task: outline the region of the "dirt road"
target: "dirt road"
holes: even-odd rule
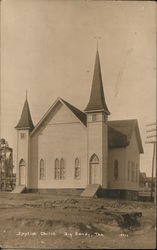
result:
[[[74,249],[85,249],[89,248],[100,249],[155,249],[156,226],[155,225],[155,205],[151,203],[136,202],[119,200],[102,199],[94,198],[88,199],[75,196],[58,196],[47,194],[18,194],[0,193],[0,246],[3,248],[11,248],[15,247],[20,248],[28,248],[28,247],[45,249],[46,248],[57,249],[55,248]]]

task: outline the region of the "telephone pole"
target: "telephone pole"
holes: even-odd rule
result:
[[[147,137],[146,135],[147,140],[146,143],[153,144],[153,149],[152,164],[152,174],[151,178],[152,176],[151,181],[151,196],[150,198],[152,202],[153,200],[153,185],[154,171],[155,160],[156,146],[156,139],[157,133],[156,135],[157,128],[157,124],[156,122],[149,124],[146,125],[146,126],[151,128],[147,130],[146,131],[148,135]],[[157,191],[156,190],[156,182],[157,180],[155,180],[155,189],[154,191]],[[152,133],[153,131],[153,134],[150,134],[148,133]],[[155,135],[154,133],[155,131]],[[155,193],[156,196],[156,192]],[[157,172],[157,169],[156,170]],[[154,198],[155,200],[155,197]]]

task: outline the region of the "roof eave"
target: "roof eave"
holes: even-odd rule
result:
[[[84,112],[87,113],[101,112],[103,112],[107,115],[110,115],[111,113],[106,111],[103,109],[93,109],[91,110],[85,109]]]
[[[20,130],[33,130],[35,128],[33,127],[20,127],[16,126],[15,129]]]

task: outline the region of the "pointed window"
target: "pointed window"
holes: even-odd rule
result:
[[[59,159],[56,159],[55,162],[55,169],[54,178],[58,180],[65,179],[65,165],[64,160],[65,159],[61,158],[60,162]]]
[[[138,182],[138,164],[136,162],[136,182]]]
[[[41,181],[43,179],[45,179],[45,170],[44,161],[42,158],[40,161],[40,177]]]
[[[134,182],[134,162],[132,162],[131,169],[131,181]]]
[[[76,179],[80,179],[80,162],[78,158],[76,158],[75,161],[75,165],[74,178]]]
[[[60,172],[59,161],[57,158],[55,161],[55,179],[59,179],[60,177]]]
[[[99,159],[97,155],[95,154],[93,154],[90,159],[90,163],[99,163]]]
[[[60,179],[65,179],[65,169],[63,157],[60,161]]]
[[[25,138],[25,133],[20,133],[20,138],[23,139]]]
[[[19,163],[19,166],[25,166],[25,162],[22,158]]]
[[[130,181],[130,161],[128,161],[128,181]]]
[[[92,116],[92,122],[96,122],[97,116],[98,115],[94,114]]]
[[[114,163],[114,177],[116,181],[118,178],[118,160],[115,160]]]

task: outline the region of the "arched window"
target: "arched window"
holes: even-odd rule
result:
[[[128,181],[130,181],[130,161],[128,161]]]
[[[63,157],[60,161],[60,179],[64,179],[65,177],[65,169]]]
[[[96,122],[97,116],[98,115],[94,114],[92,116],[92,122]]]
[[[95,154],[93,154],[90,159],[90,163],[99,163],[99,159],[97,155]]]
[[[42,158],[40,161],[40,179],[45,179],[45,170],[44,161]]]
[[[92,184],[98,184],[100,180],[100,169],[99,160],[98,156],[94,153],[91,157],[89,163],[90,170],[89,175],[89,183]]]
[[[134,162],[132,162],[131,171],[131,180],[133,183],[134,179]]]
[[[25,162],[22,158],[19,163],[19,166],[25,166]]]
[[[136,162],[136,182],[138,182],[138,164]]]
[[[115,160],[114,163],[114,177],[116,181],[118,178],[118,160]]]
[[[60,172],[59,161],[57,158],[55,161],[55,175],[54,173],[55,179],[59,179],[60,177]]]
[[[75,166],[74,177],[75,179],[79,179],[80,177],[80,162],[78,158],[76,158],[75,161]]]

